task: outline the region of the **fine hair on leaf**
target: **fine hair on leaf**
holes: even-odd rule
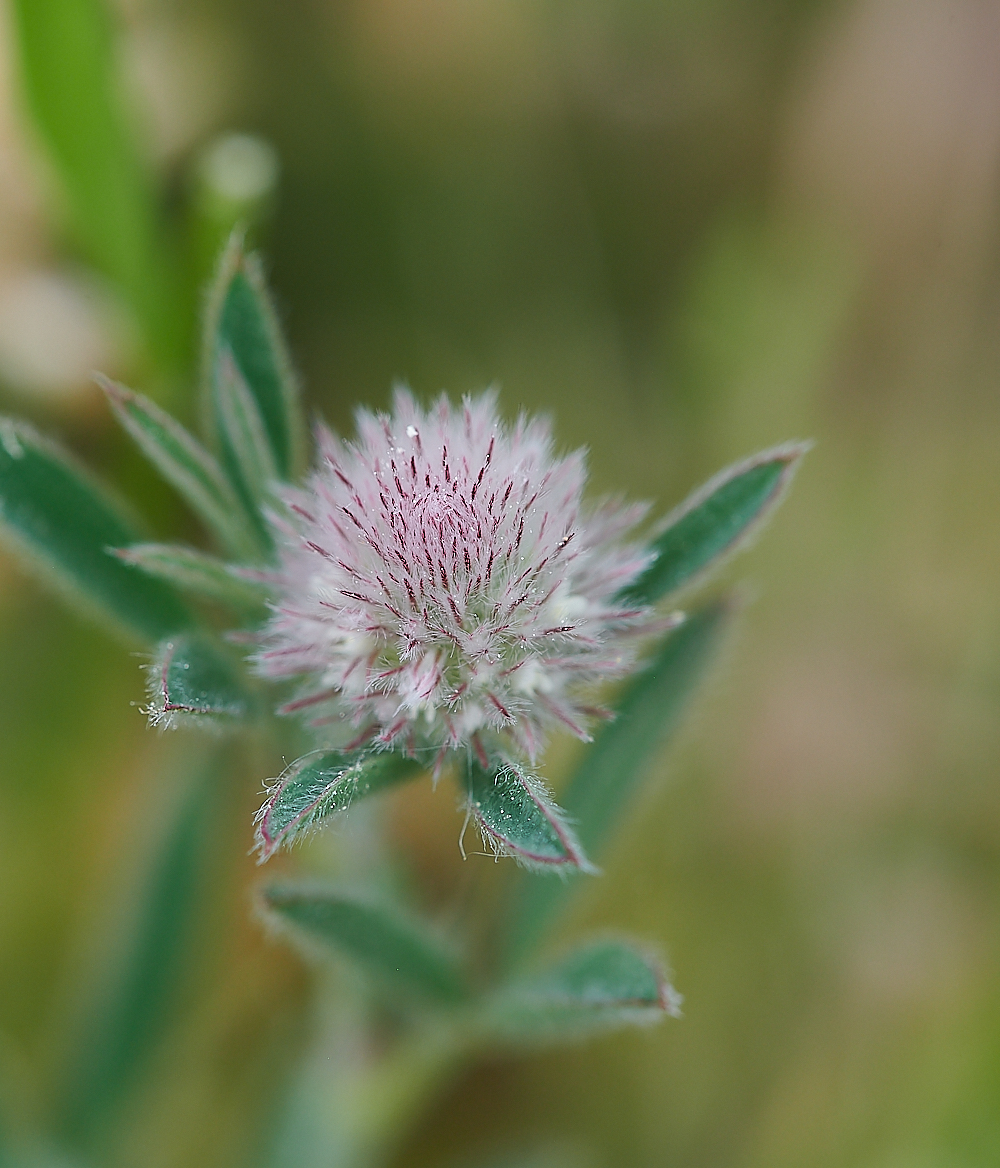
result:
[[[598,871],[587,858],[568,817],[554,801],[542,780],[518,763],[505,758],[487,769],[475,758],[470,758],[466,770],[467,795],[465,805],[467,814],[478,826],[484,845],[497,857],[511,856],[522,866],[534,872],[564,874],[568,870],[577,870],[591,874]]]

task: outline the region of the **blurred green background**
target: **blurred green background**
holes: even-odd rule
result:
[[[197,534],[117,433],[88,377],[97,366],[190,413],[196,297],[228,213],[210,170],[219,134],[241,130],[272,144],[281,168],[276,191],[264,150],[259,237],[311,405],[345,430],[355,403],[385,404],[394,378],[426,396],[499,384],[504,408],[551,411],[561,445],[589,447],[594,492],[621,489],[667,508],[728,461],[789,437],[817,439],[789,500],[755,550],[726,570],[752,598],[683,736],[572,921],[654,937],[669,955],[686,1018],[563,1053],[480,1065],[453,1086],[408,1141],[400,1165],[503,1164],[542,1148],[544,1162],[646,1168],[983,1168],[1000,1162],[1000,263],[1000,8],[986,0],[211,0],[115,0],[100,44],[78,76],[62,69],[58,35],[27,76],[17,38],[44,9],[77,45],[87,0],[5,0],[0,38],[0,411],[33,417],[137,496],[159,535]],[[101,977],[162,819],[179,795],[186,741],[145,731],[139,660],[49,596],[5,552],[0,562],[0,1067],[19,1095],[46,1097],[83,988]],[[234,766],[217,863],[171,1026],[154,1042],[151,1069],[111,1136],[112,1162],[149,1168],[251,1166],[264,1114],[308,1029],[307,974],[249,918],[250,824],[263,771]],[[452,793],[423,786],[396,805],[394,832],[429,900],[445,905],[462,879]],[[46,92],[77,85],[61,157],[42,132]],[[557,743],[548,770],[555,782],[571,748]]]

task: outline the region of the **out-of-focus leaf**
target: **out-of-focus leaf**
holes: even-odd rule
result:
[[[0,418],[0,528],[7,539],[30,557],[33,564],[57,583],[67,587],[93,611],[144,640],[156,640],[191,626],[193,617],[175,590],[164,582],[134,571],[110,553],[109,549],[136,542],[140,535],[113,500],[65,453],[24,424]]]
[[[627,1026],[647,1025],[679,1011],[680,999],[665,980],[657,963],[634,946],[613,940],[590,944],[569,955],[547,972],[505,986],[485,1008],[483,1024],[486,1034],[495,1041],[522,1044],[548,1043],[583,1038],[592,1034]]]
[[[225,755],[215,749],[197,763],[181,798],[164,824],[147,874],[137,882],[135,915],[131,909],[124,916],[115,945],[79,1003],[79,1025],[67,1027],[70,1038],[54,1119],[61,1135],[76,1146],[86,1145],[114,1121],[114,1112],[126,1093],[133,1088],[146,1060],[167,1026],[191,958],[199,909],[206,897],[206,876],[216,852],[220,776],[227,772]]]
[[[232,571],[228,565],[219,559],[185,546],[153,543],[141,543],[115,550],[115,554],[125,563],[131,565],[152,576],[168,581],[179,589],[218,601],[241,610],[261,609],[268,595],[267,587]]]
[[[211,421],[218,431],[229,473],[238,472],[235,454],[225,439],[218,380],[220,355],[228,349],[259,411],[277,474],[281,479],[292,479],[298,468],[303,448],[303,428],[297,383],[257,257],[246,253],[241,235],[234,234],[221,260],[209,303],[205,340],[205,368]]]
[[[260,851],[260,862],[265,862],[281,845],[288,845],[308,831],[321,826],[332,817],[347,810],[354,800],[370,795],[415,777],[423,768],[422,764],[390,752],[370,752],[363,754],[327,752],[301,758],[271,787],[268,798],[258,814],[257,845]]]
[[[645,670],[631,683],[617,706],[617,718],[605,727],[586,751],[563,797],[567,812],[574,818],[581,843],[595,860],[621,819],[640,784],[652,755],[659,749],[675,727],[679,717],[713,653],[730,610],[731,603],[722,599],[700,610],[667,637]],[[560,884],[531,880],[524,882],[514,916],[511,938],[514,954],[526,951],[539,937],[566,889]]]
[[[169,639],[161,644],[155,660],[149,667],[148,688],[150,700],[147,710],[151,725],[167,728],[196,723],[218,726],[245,719],[252,710],[253,700],[237,665],[219,643],[204,634],[190,634]]]
[[[642,777],[642,769],[673,730],[714,650],[734,604],[725,597],[690,615],[680,627],[668,634],[657,653],[617,702],[615,720],[606,726],[586,752],[564,795],[568,813],[574,817],[581,840],[588,849],[598,854],[618,824]]]
[[[258,405],[229,349],[224,346],[217,355],[214,382],[217,418],[222,446],[237,468],[238,478],[251,502],[253,518],[258,515],[260,506],[269,499],[271,487],[278,477],[272,449]]]
[[[214,457],[173,417],[143,396],[105,378],[98,378],[117,419],[163,476],[182,495],[192,508],[232,553],[239,557],[260,551],[260,538],[248,524],[236,492]]]
[[[625,603],[651,604],[714,567],[729,553],[745,542],[779,503],[803,455],[809,448],[808,444],[790,443],[758,454],[720,473],[692,495],[668,518],[666,528],[650,547],[657,556],[637,580],[619,595]]]
[[[119,287],[131,305],[160,364],[175,370],[184,346],[184,316],[179,304],[177,270],[165,241],[152,184],[141,163],[124,112],[128,107],[121,90],[111,9],[105,0],[14,0],[13,9],[20,73],[28,109],[66,195],[70,226],[91,261]]]
[[[403,915],[399,909],[374,904],[333,889],[295,884],[266,886],[262,895],[268,914],[290,928],[293,934],[315,947],[332,950],[349,958],[366,974],[389,986],[411,992],[419,997],[445,1002],[456,1002],[466,995],[465,980],[456,959],[436,940],[429,924]]]
[[[484,840],[497,854],[513,856],[524,866],[539,872],[557,872],[568,868],[591,872],[596,871],[586,858],[583,848],[563,813],[550,797],[543,784],[514,761],[509,761],[487,770],[474,760],[469,761],[466,773],[469,812],[479,827]]]

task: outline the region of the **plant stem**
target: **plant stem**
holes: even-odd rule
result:
[[[409,1037],[395,1050],[360,1079],[348,1097],[349,1121],[343,1168],[379,1168],[388,1162],[418,1118],[423,1108],[445,1083],[467,1052],[467,1042],[461,1029],[447,1024],[439,1023],[426,1030]]]
[[[380,1168],[389,1162],[423,1109],[467,1055],[473,1038],[469,1028],[456,1021],[434,1018],[399,1041],[395,1047],[375,1061],[369,1061],[363,1021],[347,1007],[331,1024],[294,1088],[276,1152],[268,1168]]]

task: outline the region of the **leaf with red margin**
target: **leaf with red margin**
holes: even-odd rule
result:
[[[593,874],[598,871],[587,859],[580,843],[562,811],[554,802],[542,782],[514,761],[506,761],[487,770],[476,759],[470,759],[467,771],[468,811],[479,827],[484,841],[498,855],[512,856],[525,867],[542,872],[576,869]]]
[[[237,664],[219,644],[204,634],[192,634],[169,639],[161,643],[156,659],[149,667],[147,688],[150,700],[146,709],[151,725],[171,730],[184,723],[223,724],[246,719],[254,705],[253,697],[246,689]]]
[[[391,752],[369,752],[365,754],[346,754],[338,752],[324,752],[300,758],[269,789],[269,797],[258,814],[256,840],[262,864],[283,845],[290,844],[306,832],[321,826],[332,817],[347,810],[353,801],[414,777],[424,769],[421,763]]]

